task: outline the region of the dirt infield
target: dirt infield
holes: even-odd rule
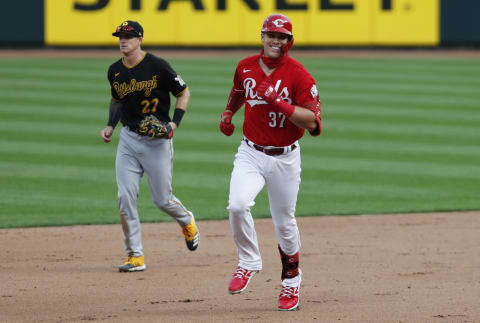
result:
[[[280,264],[271,219],[255,220],[265,268],[253,279],[244,295],[228,295],[227,285],[236,265],[236,251],[227,221],[200,221],[201,240],[199,249],[193,253],[187,250],[179,227],[174,223],[143,224],[147,271],[135,273],[118,273],[116,267],[123,259],[120,225],[60,227],[0,230],[0,244],[3,248],[0,266],[0,322],[78,322],[91,321],[114,322],[350,322],[480,322],[480,308],[478,304],[480,285],[480,212],[363,216],[311,217],[298,219],[302,239],[301,264],[303,275],[300,311],[280,312],[275,309],[280,286]]]

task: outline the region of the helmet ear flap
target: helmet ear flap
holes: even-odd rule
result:
[[[289,40],[286,44],[282,46],[282,52],[284,53],[288,53],[288,51],[292,48],[294,41],[294,39],[292,35],[291,37],[290,35]]]

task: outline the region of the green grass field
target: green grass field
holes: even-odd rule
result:
[[[307,135],[302,139],[302,181],[296,216],[347,214],[480,210],[480,59],[322,58],[299,58],[316,79],[323,105],[323,135],[313,138]],[[114,134],[114,143],[104,144],[99,135],[108,115],[109,89],[106,71],[113,59],[0,59],[0,227],[118,223],[114,161],[119,129]],[[207,59],[169,59],[171,64],[188,84],[192,94],[191,104],[175,137],[174,193],[196,214],[197,219],[228,219],[226,209],[230,174],[234,156],[241,138],[241,113],[234,118],[237,128],[233,137],[225,137],[218,130],[219,117],[224,108],[237,60],[232,58],[211,58]],[[142,221],[172,221],[153,205],[145,178],[141,186],[139,209]],[[264,190],[257,199],[253,212],[255,217],[269,217],[267,196]]]

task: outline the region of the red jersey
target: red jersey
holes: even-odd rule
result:
[[[286,62],[275,69],[268,77],[259,64],[260,54],[243,59],[239,62],[235,72],[233,89],[237,92],[243,92],[245,99],[245,115],[243,129],[244,136],[258,145],[267,146],[289,146],[304,135],[304,129],[297,126],[288,120],[285,115],[270,105],[257,94],[256,85],[269,78],[281,98],[290,104],[306,108],[313,111],[319,100],[318,93],[314,79],[301,63],[287,56]]]

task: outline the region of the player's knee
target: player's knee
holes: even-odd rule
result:
[[[165,212],[166,212],[171,208],[170,201],[166,200],[153,200],[154,204],[161,210]]]
[[[126,210],[129,206],[130,205],[135,204],[136,201],[137,200],[132,198],[131,194],[127,194],[129,193],[125,191],[126,192],[119,192],[118,194],[118,198],[119,208],[121,212]]]
[[[170,207],[171,207],[172,202],[171,199],[170,199],[166,197],[162,197],[156,196],[157,197],[152,197],[152,201],[160,210],[164,211]]]
[[[230,214],[235,215],[240,214],[244,214],[244,213],[249,211],[250,207],[249,206],[246,202],[238,200],[230,200],[227,209],[228,210]]]

